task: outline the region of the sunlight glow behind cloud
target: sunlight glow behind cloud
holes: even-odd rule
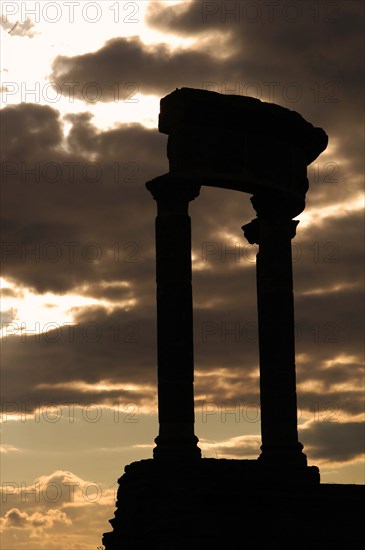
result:
[[[1,288],[11,290],[15,293],[15,296],[1,298],[3,312],[11,309],[14,313],[9,326],[7,321],[2,323],[2,336],[13,334],[19,335],[43,333],[75,323],[75,314],[79,313],[79,309],[91,306],[104,306],[108,311],[112,311],[116,308],[123,308],[127,310],[137,304],[135,298],[121,301],[111,301],[86,297],[76,293],[61,295],[51,293],[37,294],[31,289],[18,286],[1,278]],[[125,282],[118,281],[114,283],[101,283],[102,288],[119,287],[123,288],[130,285]]]

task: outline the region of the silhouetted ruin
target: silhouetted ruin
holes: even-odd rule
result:
[[[317,466],[308,466],[302,444],[298,441],[294,335],[294,317],[291,242],[299,222],[292,220],[305,208],[305,196],[308,189],[307,166],[327,148],[328,138],[322,128],[315,128],[294,111],[249,97],[225,95],[203,90],[181,88],[161,99],[158,131],[168,135],[169,172],[148,182],[146,186],[157,203],[156,244],[158,382],[159,431],[152,459],[131,463],[119,481],[117,509],[112,520],[113,532],[104,534],[103,542],[107,550],[130,548],[242,548],[250,542],[292,543],[292,548],[312,547],[313,542],[352,540],[349,531],[357,516],[354,509],[361,496],[348,488],[340,493],[330,486],[321,485]],[[257,460],[202,459],[194,429],[194,395],[193,318],[191,248],[191,227],[188,212],[189,202],[198,196],[202,185],[218,187],[250,193],[256,218],[242,227],[246,240],[259,245],[256,264],[259,336],[261,425],[261,453]],[[342,503],[352,508],[352,515],[344,513]],[[326,536],[332,528],[333,539]]]

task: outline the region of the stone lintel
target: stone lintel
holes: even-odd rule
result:
[[[238,95],[221,94],[211,91],[184,87],[174,91],[160,100],[159,131],[169,135],[182,127],[196,127],[207,128],[209,132],[220,131],[226,135],[232,132],[237,134],[268,135],[287,143],[294,143],[305,152],[305,160],[307,165],[314,161],[318,156],[327,147],[328,137],[323,129],[315,127],[304,119],[300,114],[276,104],[265,102],[248,96]]]
[[[308,189],[307,167],[327,146],[328,138],[323,129],[314,127],[296,112],[277,105],[246,96],[227,95],[205,90],[182,88],[175,91],[160,100],[159,131],[169,135],[167,147],[170,173],[175,176],[184,176],[185,180],[199,180],[201,185],[226,188],[254,194],[275,194],[282,209],[294,218],[305,208],[305,195]]]

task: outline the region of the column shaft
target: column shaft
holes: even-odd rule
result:
[[[302,452],[303,446],[298,442],[295,361],[295,337],[291,239],[294,235],[297,222],[286,218],[273,219],[260,217],[244,227],[245,233],[250,242],[256,242],[260,245],[256,263],[259,334],[260,373],[261,427],[262,442],[260,460],[270,463],[302,464],[306,466],[306,457]],[[253,224],[255,236],[253,240],[247,228]]]
[[[156,244],[157,319],[158,377],[158,394],[159,434],[155,441],[157,446],[154,450],[154,458],[198,458],[202,455],[197,445],[198,440],[194,433],[194,393],[193,389],[194,375],[193,335],[192,277],[191,254],[191,225],[188,213],[189,198],[186,193],[179,193],[179,186],[174,193],[157,190],[150,185],[149,188],[157,201],[158,211],[155,228]]]

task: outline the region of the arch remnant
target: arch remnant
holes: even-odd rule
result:
[[[181,88],[162,98],[158,130],[168,135],[169,172],[145,183],[157,203],[156,238],[158,389],[159,433],[155,440],[154,458],[135,462],[125,467],[125,472],[119,480],[115,516],[110,522],[114,530],[103,535],[103,543],[107,549],[160,547],[169,548],[175,543],[185,548],[242,547],[242,516],[249,525],[262,517],[263,533],[246,533],[247,542],[257,543],[257,536],[268,536],[271,544],[278,509],[288,518],[280,540],[293,540],[302,529],[303,517],[312,522],[307,541],[313,543],[313,533],[327,533],[320,524],[322,513],[307,515],[313,499],[322,512],[323,506],[317,491],[321,486],[318,467],[308,465],[298,438],[294,338],[294,319],[291,240],[295,235],[298,221],[292,220],[305,208],[305,194],[308,189],[307,166],[327,147],[327,133],[307,122],[296,112],[249,97],[223,95],[209,91]],[[259,333],[261,422],[262,447],[258,460],[202,459],[194,429],[193,307],[192,302],[191,230],[188,203],[198,196],[202,185],[215,186],[249,193],[258,217],[242,227],[247,241],[260,245],[256,265]],[[217,503],[233,502],[232,506],[221,507],[219,521],[214,522]],[[326,524],[333,526],[333,514],[342,509],[342,504],[331,508]],[[354,501],[348,516],[349,532],[353,529]]]
[[[168,135],[167,151],[170,172],[145,183],[157,203],[156,246],[159,433],[154,451],[154,459],[199,459],[201,455],[194,432],[193,361],[193,314],[191,276],[191,234],[188,203],[197,197],[202,184],[252,193],[251,201],[257,214],[257,218],[242,227],[247,241],[260,245],[256,265],[259,332],[261,422],[262,447],[259,461],[264,464],[307,468],[306,455],[302,452],[303,446],[298,440],[294,337],[294,317],[291,240],[295,235],[298,222],[293,220],[305,207],[305,195],[308,188],[307,167],[327,146],[328,138],[323,129],[314,127],[297,113],[277,105],[246,96],[226,95],[198,89],[181,88],[160,99],[159,131]]]

